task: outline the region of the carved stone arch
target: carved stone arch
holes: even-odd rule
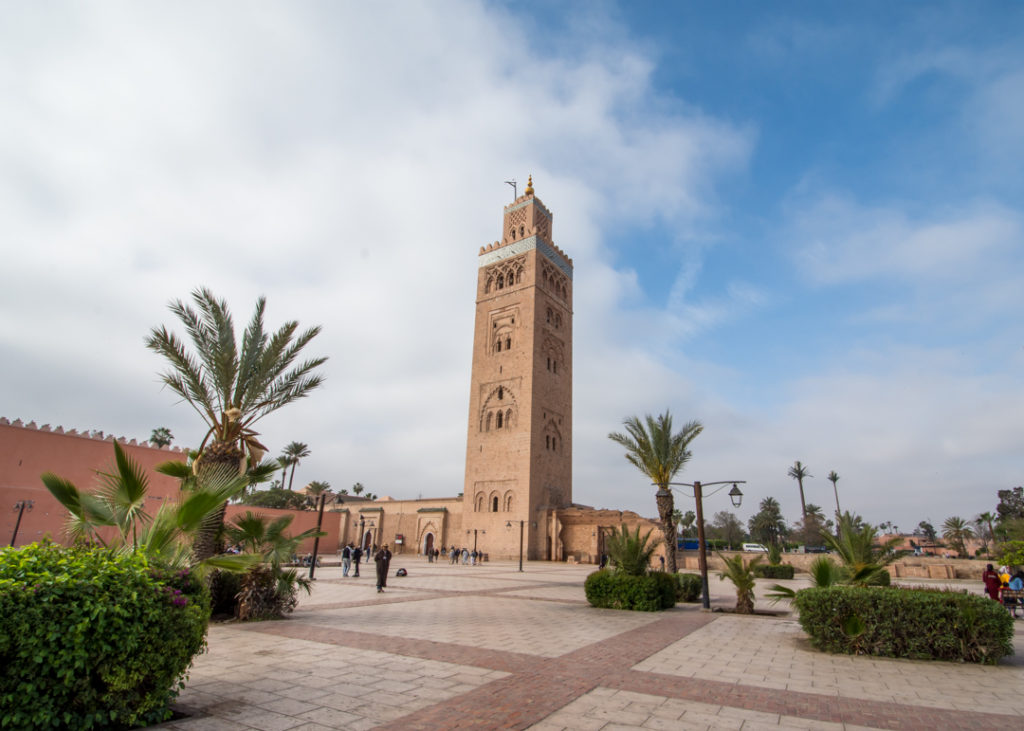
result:
[[[417,550],[422,551],[424,546],[424,542],[428,534],[433,534],[435,545],[440,535],[440,532],[433,521],[428,521],[419,527],[419,532],[417,536]]]
[[[514,492],[511,490],[507,490],[504,495],[502,503],[503,511],[506,512],[514,512]]]
[[[500,508],[500,496],[498,490],[492,490],[488,497],[487,507],[489,512],[497,512]]]
[[[482,491],[478,491],[475,496],[474,501],[474,506],[475,512],[485,512],[486,506],[486,494]]]

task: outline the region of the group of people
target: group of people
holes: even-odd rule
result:
[[[343,577],[348,577],[350,570],[354,567],[353,579],[359,577],[359,567],[361,561],[368,562],[372,556],[376,566],[377,592],[383,593],[386,584],[390,563],[393,555],[389,548],[389,544],[385,544],[379,548],[375,545],[364,550],[351,542],[342,548],[341,555]]]
[[[1018,594],[1011,597],[1006,596],[1006,591],[1017,592],[1024,590],[1024,570],[1019,569],[1011,576],[1009,567],[1003,565],[997,572],[992,564],[987,564],[986,568],[982,575],[985,590],[989,597],[997,601],[1002,601],[1016,617],[1015,609],[1022,602]]]
[[[443,547],[426,551],[428,562],[435,562],[440,561],[442,557],[448,558],[450,564],[454,565],[460,562],[464,565],[476,565],[483,562],[484,558],[484,552],[476,549],[470,550],[466,548],[460,548],[453,545],[447,548]]]

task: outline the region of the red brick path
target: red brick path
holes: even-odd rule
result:
[[[495,680],[462,695],[417,711],[379,728],[399,731],[449,729],[524,729],[540,721],[597,686],[821,721],[844,723],[887,729],[998,729],[1020,727],[1019,716],[939,709],[749,686],[716,680],[687,678],[628,669],[715,619],[714,615],[678,608],[652,623],[555,658],[550,658],[409,638],[384,636],[295,622],[280,622],[241,626],[247,630],[335,645],[421,658],[508,672],[511,676]],[[388,603],[429,597],[389,598]],[[431,592],[430,599],[448,592]]]

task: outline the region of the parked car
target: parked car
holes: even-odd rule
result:
[[[768,549],[764,545],[756,543],[743,543],[742,546],[742,552],[749,552],[768,553]]]
[[[829,553],[828,547],[824,546],[804,546],[804,553],[813,553],[818,554]]]

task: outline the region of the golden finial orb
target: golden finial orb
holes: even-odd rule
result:
[[[534,190],[532,186],[532,173],[528,178],[528,182],[527,186],[525,190],[525,195],[531,196],[534,195]]]

